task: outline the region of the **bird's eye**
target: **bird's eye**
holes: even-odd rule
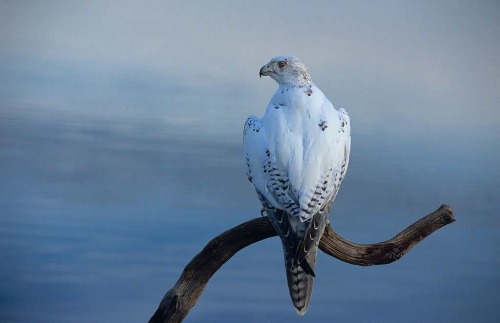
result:
[[[278,64],[279,68],[284,68],[286,65],[286,61],[279,61]]]

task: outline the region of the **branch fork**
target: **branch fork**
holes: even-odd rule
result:
[[[149,323],[166,322],[181,322],[197,301],[209,280],[215,272],[235,254],[242,249],[254,243],[277,235],[267,217],[259,217],[243,223],[231,229],[224,232],[210,241],[199,254],[194,257],[187,265],[174,287],[167,292],[160,303],[158,308],[151,318]],[[389,240],[373,244],[358,244],[347,240],[335,233],[331,226],[327,225],[318,248],[325,253],[340,260],[354,265],[365,266],[389,264],[400,259],[414,246],[435,231],[455,221],[451,207],[442,204],[438,209],[422,218],[405,229]]]

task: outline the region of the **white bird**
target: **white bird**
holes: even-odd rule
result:
[[[244,128],[244,151],[247,164],[247,176],[255,188],[263,207],[262,214],[268,216],[274,228],[280,237],[283,245],[288,286],[293,305],[299,315],[304,315],[310,300],[318,245],[327,223],[331,205],[335,198],[348,166],[351,140],[350,133],[350,118],[344,109],[336,110],[320,89],[314,85],[306,67],[299,59],[293,56],[278,56],[260,69],[260,76],[269,76],[277,82],[279,87],[271,99],[263,117],[250,116],[246,121]]]

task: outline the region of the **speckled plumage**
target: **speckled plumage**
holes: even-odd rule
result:
[[[262,118],[250,116],[244,125],[244,151],[247,164],[247,176],[254,185],[263,206],[263,212],[269,217],[283,244],[288,283],[291,297],[297,312],[302,316],[305,312],[311,296],[318,243],[327,222],[329,211],[348,166],[350,147],[350,120],[345,109],[336,110],[320,89],[316,87],[312,81],[305,65],[294,56],[280,56],[273,59],[260,70],[260,75],[269,76],[278,81],[279,87],[271,99]]]

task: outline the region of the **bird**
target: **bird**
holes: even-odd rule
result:
[[[286,276],[291,299],[297,313],[302,316],[306,313],[311,297],[319,242],[329,220],[330,209],[348,167],[351,142],[350,117],[344,108],[336,109],[324,94],[313,82],[306,66],[297,57],[290,55],[274,57],[260,69],[259,76],[269,76],[278,83],[278,88],[271,99],[261,119],[253,115],[247,118],[243,132],[243,148],[246,165],[246,175],[255,188],[258,197],[262,205],[261,214],[267,216],[281,240],[284,253]]]

